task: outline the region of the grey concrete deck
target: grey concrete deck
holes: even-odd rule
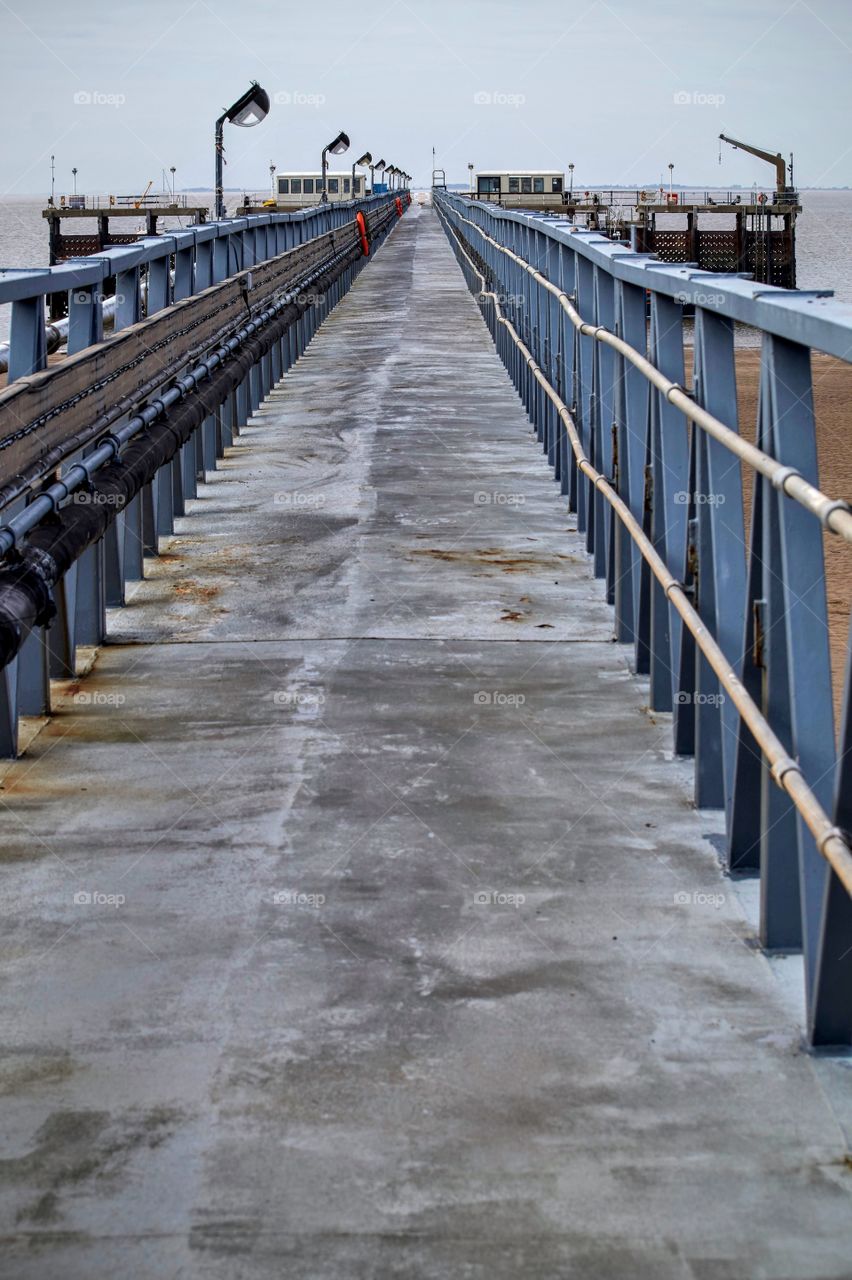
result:
[[[852,1206],[848,1134],[849,1062],[813,1061],[802,1051],[796,1017],[716,859],[719,819],[690,807],[687,766],[671,760],[669,724],[649,716],[577,537],[432,212],[410,212],[235,447],[122,615],[88,679],[66,688],[58,713],[3,779],[2,944],[2,1275],[33,1280],[415,1277],[748,1280],[852,1276]]]

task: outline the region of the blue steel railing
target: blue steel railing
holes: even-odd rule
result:
[[[151,318],[169,320],[167,311],[217,286],[243,289],[246,310],[231,336],[218,336],[194,368],[168,368],[168,357],[149,353],[160,388],[126,410],[119,403],[109,427],[78,448],[73,435],[61,458],[61,474],[49,457],[26,495],[12,485],[0,511],[0,574],[22,563],[27,551],[27,534],[43,519],[62,516],[71,502],[85,499],[100,466],[111,461],[120,467],[123,447],[141,439],[149,426],[198,392],[199,427],[116,514],[99,540],[86,547],[55,583],[46,577],[53,621],[25,627],[19,652],[0,667],[0,757],[17,755],[20,716],[50,713],[50,678],[71,678],[77,673],[78,647],[102,644],[107,635],[107,606],[124,606],[126,584],[144,577],[144,557],[157,555],[159,537],[173,533],[175,517],[185,514],[187,501],[197,495],[197,484],[231,445],[269,390],[301,356],[322,320],[343,296],[368,258],[361,255],[355,214],[363,213],[378,245],[396,219],[396,197],[407,200],[405,191],[286,214],[273,213],[228,219],[165,234],[46,269],[0,271],[0,303],[12,304],[8,395],[0,394],[0,408],[8,415],[9,399],[29,376],[50,417],[50,391],[63,366],[46,373],[48,336],[47,299],[60,292],[68,295],[67,351],[72,356],[104,343],[104,307],[111,304],[114,329],[118,333]],[[209,404],[208,380],[230,360],[251,349],[250,341],[287,308],[298,314],[236,380],[224,400]],[[287,286],[274,292],[253,312],[250,272],[296,251]],[[0,495],[13,477],[3,465],[3,449],[27,423],[16,418],[17,400],[0,446]],[[83,385],[75,397],[57,406],[58,413],[87,395]],[[218,290],[211,290],[210,308],[218,306]],[[304,245],[305,267],[301,273],[299,247]],[[149,358],[143,336],[140,361]],[[101,371],[93,365],[90,375],[93,383]],[[323,287],[306,292],[316,279]],[[13,618],[5,634],[16,631]]]
[[[92,256],[70,260],[52,268],[0,268],[0,306],[11,304],[8,368],[9,381],[47,367],[47,339],[46,300],[57,293],[67,295],[68,324],[67,349],[70,355],[103,339],[104,287],[108,281],[115,281],[115,328],[120,329],[227,278],[351,221],[356,210],[379,207],[388,197],[374,196],[355,202],[330,204],[290,213],[273,213],[231,218],[140,239],[132,245],[112,247]],[[147,303],[143,304],[143,282],[147,283]]]
[[[760,938],[768,952],[803,952],[808,1035],[813,1046],[852,1045],[852,644],[847,656],[840,737],[835,736],[823,541],[824,530],[852,542],[852,516],[847,503],[819,492],[810,351],[852,360],[852,310],[823,292],[788,291],[732,276],[661,263],[598,234],[533,214],[507,211],[435,190],[434,203],[569,504],[615,611],[615,637],[633,646],[636,671],[650,676],[650,709],[673,712],[675,751],[695,758],[695,805],[725,810],[728,871],[761,875]],[[756,444],[738,433],[735,323],[761,330],[762,348]],[[684,304],[695,310],[693,389],[685,391]],[[750,536],[746,538],[743,468],[753,469]]]

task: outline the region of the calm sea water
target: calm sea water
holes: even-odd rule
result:
[[[800,288],[833,288],[839,301],[852,302],[852,191],[807,191],[802,195],[803,211],[797,223],[798,280]],[[0,200],[0,267],[46,267],[48,260],[47,222],[42,216],[43,199],[7,196]],[[9,305],[0,305],[0,341],[8,337]],[[95,229],[95,221],[83,220],[73,228],[81,232]],[[144,229],[144,222],[127,219],[127,231]],[[163,220],[163,227],[186,225],[189,219]],[[192,202],[203,203],[209,199],[209,193],[193,193]]]
[[[46,201],[42,198],[4,196],[0,201],[0,268],[44,267],[48,265],[48,223],[41,215]],[[65,224],[69,233],[96,233],[97,225],[94,219],[81,219]],[[8,337],[10,306],[0,304],[0,342]],[[122,218],[120,230],[128,232],[144,231],[144,218]],[[164,230],[189,225],[192,220],[187,218],[160,218],[159,227]],[[198,192],[187,196],[191,204],[212,204],[212,193]]]

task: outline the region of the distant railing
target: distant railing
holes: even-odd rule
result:
[[[117,195],[111,194],[95,195],[73,194],[63,193],[48,202],[48,206],[60,211],[72,211],[91,210],[95,213],[103,213],[113,209],[139,208],[141,212],[149,208],[168,210],[195,207],[196,202],[186,193],[161,192],[144,195]]]
[[[695,757],[695,805],[725,810],[728,871],[759,873],[761,880],[760,940],[769,952],[803,951],[809,1041],[816,1046],[850,1045],[852,1034],[852,645],[846,663],[841,734],[835,737],[823,543],[824,531],[852,542],[850,504],[819,490],[810,351],[852,359],[852,309],[822,294],[776,289],[744,278],[667,265],[588,231],[434,191],[434,203],[577,521],[615,611],[615,638],[633,646],[636,671],[650,675],[650,709],[672,712],[675,752]],[[734,328],[739,321],[763,332],[759,416],[755,445],[739,433]],[[693,390],[685,390],[684,304],[695,308]],[[751,533],[746,536],[742,466],[752,474]]]
[[[114,294],[118,297],[116,329],[134,323],[146,313],[142,299],[145,285],[150,280],[154,290],[146,308],[151,312],[178,301],[239,270],[246,269],[285,248],[331,230],[352,219],[353,209],[371,206],[370,197],[357,202],[342,203],[286,214],[273,211],[173,230],[155,236],[141,237],[131,245],[108,248],[93,256],[70,260],[51,268],[17,269],[0,268],[0,306],[11,305],[9,351],[2,350],[2,363],[10,381],[46,366],[47,301],[56,294],[67,299],[69,354],[103,338],[103,301]]]
[[[646,206],[665,206],[675,213],[681,206],[700,205],[754,206],[774,203],[775,191],[769,188],[729,189],[692,189],[657,187],[650,186],[643,188],[574,188],[570,191],[556,192],[514,192],[490,193],[474,191],[459,194],[465,198],[485,203],[493,203],[506,207],[517,207],[520,203],[532,207],[550,207],[555,204],[584,207],[595,204],[614,207],[639,208]]]
[[[0,270],[0,302],[12,306],[8,386],[0,392],[0,757],[17,754],[19,717],[50,713],[50,678],[75,676],[78,646],[100,645],[107,633],[107,605],[124,605],[126,584],[144,577],[144,557],[157,555],[159,536],[170,534],[201,479],[240,432],[269,389],[301,355],[315,331],[406,208],[407,192],[287,214],[262,214],[191,227],[42,270]],[[67,358],[47,368],[47,300],[60,291],[68,296]],[[104,308],[110,299],[114,333],[104,339]]]

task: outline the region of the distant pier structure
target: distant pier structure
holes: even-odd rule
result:
[[[146,237],[158,235],[158,222],[164,218],[189,219],[190,225],[200,225],[206,222],[210,211],[208,205],[189,205],[186,195],[173,195],[169,192],[162,195],[122,196],[88,196],[82,195],[60,196],[58,202],[50,199],[41,214],[48,221],[49,241],[49,263],[51,267],[75,258],[95,255],[110,247],[131,245]],[[67,309],[60,295],[50,301],[50,319],[62,318]],[[115,219],[123,221],[125,228],[129,219],[144,220],[144,227],[117,231],[110,224]],[[82,221],[88,223],[85,231],[67,232],[62,224]]]
[[[93,255],[111,246],[132,244],[143,237],[157,235],[158,221],[165,217],[189,218],[192,224],[201,225],[207,220],[210,208],[206,205],[189,205],[185,195],[172,195],[154,197],[108,196],[87,197],[83,196],[60,197],[59,203],[49,203],[41,215],[48,220],[49,236],[49,265],[53,266],[72,258]],[[110,225],[112,219],[126,220],[131,218],[145,221],[145,229],[114,231]],[[63,222],[85,220],[96,221],[96,229],[73,233],[64,232]]]
[[[528,171],[515,173],[490,171],[475,174],[475,186],[467,198],[514,209],[556,214],[613,239],[626,241],[636,251],[655,255],[660,261],[675,264],[691,263],[703,270],[724,273],[749,273],[759,282],[789,288],[796,287],[795,223],[801,210],[798,193],[787,184],[766,190],[691,190],[660,187],[630,190],[615,188],[578,190],[560,174]]]

